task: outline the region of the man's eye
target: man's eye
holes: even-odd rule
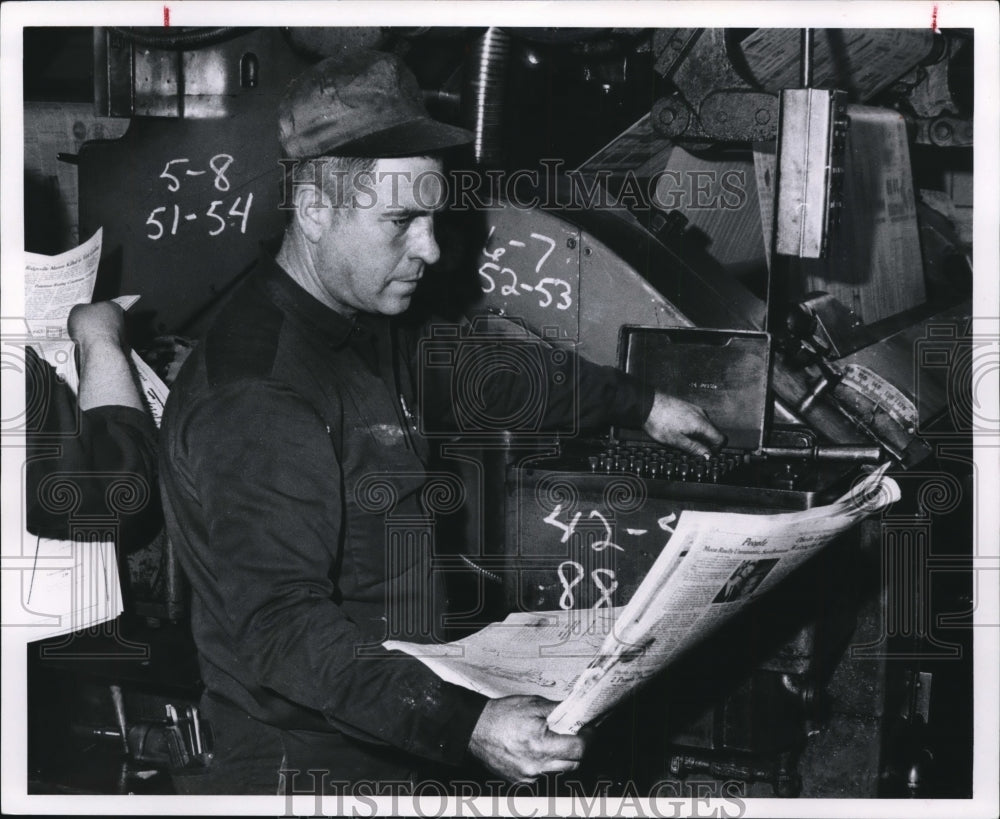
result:
[[[392,224],[398,228],[407,228],[412,221],[413,217],[411,216],[402,217],[396,218],[390,220],[391,224]]]

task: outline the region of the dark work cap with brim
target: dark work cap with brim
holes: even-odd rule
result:
[[[324,59],[293,80],[279,106],[279,140],[288,158],[309,158],[330,155],[379,158],[423,155],[472,142],[472,132],[433,120],[425,108],[421,90],[414,75],[395,55],[375,51],[359,50]]]

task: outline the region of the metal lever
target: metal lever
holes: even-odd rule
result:
[[[795,447],[762,447],[758,456],[769,458],[798,459],[833,462],[878,463],[882,457],[882,448],[877,446],[831,445],[799,448]]]
[[[125,755],[128,756],[130,752],[127,736],[127,727],[125,710],[122,691],[120,686],[111,684],[110,689],[117,722]]]

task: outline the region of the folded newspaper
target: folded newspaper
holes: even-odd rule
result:
[[[537,695],[560,702],[547,719],[551,730],[573,735],[668,665],[672,660],[737,614],[747,603],[774,587],[843,531],[900,499],[898,484],[886,475],[887,463],[857,482],[853,488],[834,503],[804,511],[765,515],[696,511],[683,511],[673,534],[627,605],[620,607],[516,613],[461,640],[445,644],[420,644],[389,640],[384,646],[417,657],[442,678],[493,698],[517,694]]]
[[[32,640],[76,632],[112,620],[124,611],[115,544],[111,541],[87,542],[84,549],[79,542],[42,538],[13,525],[4,529],[3,556],[3,604],[0,613],[4,627],[23,628]],[[54,256],[25,253],[24,321],[18,332],[25,333],[24,343],[33,347],[74,394],[78,392],[79,380],[68,330],[68,317],[73,305],[91,302],[101,256],[102,232],[101,228],[78,247]],[[132,350],[131,355],[143,397],[157,426],[169,391],[152,369]],[[5,497],[25,497],[24,469],[3,475]],[[114,299],[125,311],[135,304],[140,296],[126,295]]]
[[[96,281],[101,254],[103,230],[99,227],[91,237],[76,248],[54,256],[25,253],[25,322],[33,340],[32,344],[40,355],[54,367],[73,392],[77,392],[79,377],[73,364],[72,346],[67,329],[68,316],[73,306],[91,302]],[[155,422],[159,426],[168,390],[152,368],[133,350],[131,356],[143,395]],[[139,295],[124,295],[113,299],[126,311],[140,299]]]

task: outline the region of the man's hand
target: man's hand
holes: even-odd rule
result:
[[[101,406],[126,406],[148,412],[132,372],[125,332],[124,313],[119,305],[108,301],[74,306],[68,317],[68,334],[76,342],[79,359],[80,380],[78,398],[80,409],[87,410]]]
[[[546,727],[546,718],[557,704],[542,698],[530,696],[512,696],[489,701],[483,711],[470,739],[469,750],[491,770],[512,782],[532,781],[544,773],[570,771],[577,768],[584,752],[585,742],[579,736],[563,735],[552,732]]]
[[[68,330],[70,338],[82,346],[98,343],[111,343],[126,350],[124,312],[119,305],[110,301],[104,301],[91,304],[78,304],[73,307],[68,318]]]
[[[654,401],[653,406],[643,428],[648,435],[659,442],[697,456],[705,456],[710,454],[712,448],[718,448],[726,439],[711,422],[702,409],[688,402],[657,392]]]

